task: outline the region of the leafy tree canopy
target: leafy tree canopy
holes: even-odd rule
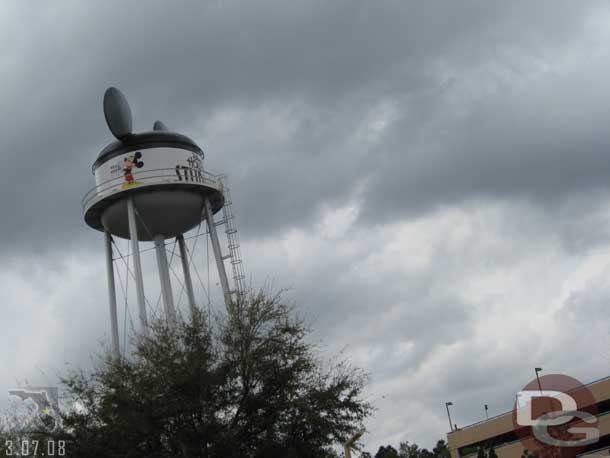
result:
[[[420,448],[417,444],[407,442],[400,442],[398,450],[390,445],[380,447],[374,457],[375,458],[450,458],[450,452],[445,440],[439,440],[434,448],[430,451],[424,448]],[[365,451],[361,456],[364,458],[372,456]]]
[[[228,306],[226,314],[214,319],[198,312],[191,322],[182,322],[172,329],[160,321],[152,326],[150,338],[134,338],[135,351],[132,356],[117,361],[106,356],[92,374],[73,373],[63,381],[79,407],[64,414],[62,437],[68,440],[67,455],[79,457],[163,458],[167,457],[246,458],[279,457],[320,458],[337,456],[336,447],[360,428],[373,409],[361,397],[367,376],[344,361],[329,365],[319,359],[314,348],[306,339],[309,330],[279,298],[259,293],[246,301]]]

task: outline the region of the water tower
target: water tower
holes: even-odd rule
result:
[[[166,240],[175,238],[179,248],[186,294],[192,312],[196,306],[189,266],[189,258],[183,234],[206,221],[225,302],[231,301],[233,293],[243,294],[243,275],[235,228],[231,223],[232,217],[222,177],[206,171],[203,166],[204,153],[194,141],[183,135],[168,130],[162,122],[155,121],[153,131],[133,134],[131,112],[126,99],[118,89],[109,87],[104,96],[103,104],[106,121],[116,140],[103,148],[92,167],[96,186],[83,197],[84,218],[87,225],[104,233],[106,253],[112,344],[115,355],[119,355],[119,338],[113,252],[113,236],[130,240],[133,272],[141,331],[144,335],[148,335],[148,321],[139,242],[154,242],[164,313],[169,323],[174,324],[176,317],[166,247]],[[223,256],[216,227],[223,222],[227,224],[229,255]],[[234,272],[234,289],[230,288],[224,261],[230,257]],[[223,209],[222,221],[214,221],[214,215]]]

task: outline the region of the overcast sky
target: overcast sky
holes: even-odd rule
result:
[[[32,385],[51,384],[68,366],[83,366],[109,334],[102,236],[83,223],[80,200],[93,184],[90,167],[99,151],[112,139],[103,119],[101,100],[107,86],[119,86],[131,103],[136,131],[149,130],[156,119],[193,138],[205,149],[207,169],[229,173],[247,275],[254,286],[291,287],[287,295],[310,320],[328,355],[341,351],[372,375],[368,397],[379,407],[364,439],[368,449],[407,440],[429,447],[448,430],[444,402],[452,400],[454,421],[461,426],[484,418],[484,403],[493,415],[510,409],[514,394],[533,378],[535,365],[588,382],[610,373],[610,6],[607,2],[543,1],[223,1],[163,2],[1,2],[0,7],[0,113],[0,210],[0,302],[3,312],[1,392],[26,379]],[[156,281],[154,259],[146,258],[148,286]],[[206,283],[204,251],[200,253],[202,283]]]

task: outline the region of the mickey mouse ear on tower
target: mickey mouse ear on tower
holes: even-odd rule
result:
[[[109,129],[117,139],[122,140],[132,134],[132,114],[127,100],[121,91],[114,87],[110,87],[105,91],[103,102],[104,115]]]
[[[165,125],[164,123],[158,120],[156,120],[153,126],[153,130],[156,131],[167,131],[169,130]]]

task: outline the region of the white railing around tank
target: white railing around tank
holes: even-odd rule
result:
[[[87,192],[81,201],[83,210],[87,209],[92,201],[103,198],[115,193],[124,191],[131,189],[160,184],[174,184],[178,183],[199,185],[206,186],[218,189],[222,189],[222,184],[216,175],[205,171],[184,167],[167,169],[154,169],[142,171],[135,171],[133,174],[133,181],[131,184],[127,182],[124,176],[117,177],[99,184]]]

